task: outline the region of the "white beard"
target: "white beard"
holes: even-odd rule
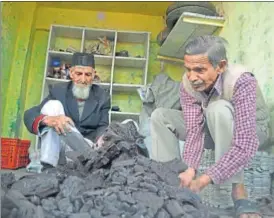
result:
[[[84,100],[88,99],[89,95],[90,89],[92,85],[86,85],[85,87],[81,85],[75,84],[73,84],[72,90],[74,97],[78,99],[82,99]]]

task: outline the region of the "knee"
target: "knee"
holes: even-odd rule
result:
[[[48,101],[43,107],[42,106],[41,113],[45,115],[52,116],[65,115],[63,106],[61,102],[57,100],[52,100]]]
[[[166,113],[167,109],[163,108],[157,108],[152,112],[151,117],[151,123],[153,123],[161,121],[164,119],[164,114]]]
[[[228,118],[233,118],[234,109],[231,103],[225,100],[218,100],[209,104],[206,110],[206,119],[210,119],[217,116],[219,117]]]

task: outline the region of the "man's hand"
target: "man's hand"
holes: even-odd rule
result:
[[[194,180],[192,180],[189,186],[190,190],[191,190],[196,193],[199,192],[209,184],[211,183],[211,179],[208,175],[204,174],[202,175],[198,178]]]
[[[49,116],[45,117],[45,118],[42,122],[42,124],[46,125],[46,126],[54,128],[58,134],[63,134],[65,135],[67,131],[70,131],[69,125],[75,126],[74,125],[74,123],[71,118],[68,117],[64,115],[59,115],[61,116]]]
[[[192,179],[193,180],[195,176],[195,170],[192,168],[188,168],[187,170],[181,173],[180,173],[178,177],[180,178],[180,187],[189,187],[191,183]]]
[[[103,135],[99,137],[95,145],[95,149],[99,149],[99,148],[103,147],[104,144]]]

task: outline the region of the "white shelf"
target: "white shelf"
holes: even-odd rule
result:
[[[46,79],[47,83],[48,84],[53,85],[51,84],[66,83],[72,81],[70,80],[64,79],[60,79],[47,77]],[[110,88],[110,83],[98,83],[94,82],[94,84],[98,85],[104,88]]]
[[[56,51],[50,50],[48,53],[51,58],[56,57],[58,57],[62,60],[60,61],[64,61],[71,64],[72,58],[73,53],[68,52]],[[113,57],[111,56],[98,55],[94,55],[95,61],[95,65],[111,65]]]
[[[109,89],[111,85],[110,83],[97,83],[95,82],[94,84],[98,85],[105,89]]]
[[[73,53],[69,52],[58,51],[50,50],[49,49],[48,53],[53,56],[57,56],[61,58],[62,57],[69,57],[73,55]]]
[[[64,79],[60,79],[54,78],[46,77],[46,81],[48,85],[54,85],[60,83],[66,83],[72,81],[70,80]]]
[[[180,17],[175,25],[160,48],[157,58],[161,60],[180,62],[183,62],[184,50],[186,44],[193,38],[199,36],[206,35],[210,35],[214,33],[218,28],[223,27],[225,21],[223,17],[210,16],[206,16],[201,14],[186,12],[184,12]]]
[[[142,85],[124,84],[113,84],[113,91],[118,92],[132,92],[137,91],[138,88],[142,87]],[[60,83],[66,83],[72,81],[70,80],[64,79],[60,79],[47,77],[46,80],[48,85],[52,85]],[[98,85],[105,89],[106,89],[110,88],[111,84],[109,83],[102,83],[94,82],[94,84]]]
[[[115,64],[116,66],[125,67],[139,68],[143,68],[144,67],[146,63],[146,59],[144,58],[125,57],[115,57]]]
[[[121,121],[127,119],[132,119],[138,121],[140,113],[125,112],[121,112],[111,111],[111,120]]]
[[[142,87],[142,85],[124,84],[113,84],[113,91],[122,92],[128,92],[137,91],[138,88]],[[61,79],[46,77],[47,84],[54,85],[52,84],[65,83],[72,81],[70,80],[65,79]],[[94,84],[98,85],[104,88],[110,88],[111,84],[109,83],[102,83],[94,82]]]
[[[113,86],[113,91],[116,92],[137,92],[137,89],[141,87],[142,87],[142,85],[128,84],[122,84],[114,83]]]
[[[112,64],[113,57],[111,56],[98,55],[94,55],[95,61],[95,67],[96,69],[96,65],[106,65],[111,66]]]

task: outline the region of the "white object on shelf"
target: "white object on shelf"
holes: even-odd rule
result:
[[[46,77],[46,81],[51,84],[60,83],[65,82],[69,82],[72,80],[64,79],[60,79],[48,77]]]
[[[211,16],[206,16],[201,14],[186,12],[184,12],[180,17],[171,31],[163,44],[160,48],[158,54],[158,59],[168,61],[179,62],[183,62],[183,53],[185,46],[189,40],[195,37],[203,35],[210,35],[214,33],[217,29],[224,26],[224,21],[225,21],[223,17]]]

